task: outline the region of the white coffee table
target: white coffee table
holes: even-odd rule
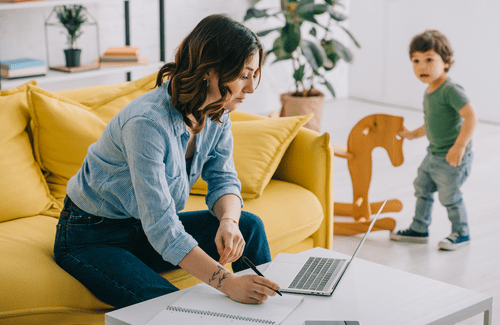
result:
[[[305,320],[354,320],[359,321],[361,325],[391,325],[454,324],[478,314],[484,313],[484,325],[491,325],[492,319],[492,297],[487,295],[395,269],[357,258],[352,265],[331,297],[311,296],[305,296],[304,302],[281,324],[286,325],[303,325]],[[177,292],[107,313],[105,319],[105,325],[144,325],[165,307],[171,304],[183,294],[182,290]],[[350,256],[320,248],[315,248],[301,253],[311,256],[322,256],[340,258],[348,258]],[[259,269],[264,270],[268,265],[261,265]]]

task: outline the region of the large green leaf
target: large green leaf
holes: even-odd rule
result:
[[[306,4],[314,3],[314,0],[301,0],[298,2],[298,6],[302,6]]]
[[[273,49],[267,52],[267,54],[272,53],[276,56],[276,60],[273,63],[280,61],[291,59],[291,55],[285,52],[285,50],[283,48],[281,39],[280,37],[276,39],[273,45]]]
[[[328,61],[331,63],[329,65],[325,65],[325,70],[329,71],[333,69],[335,66],[337,62],[340,58],[337,53],[333,52],[329,54],[327,54]]]
[[[351,62],[353,57],[353,56],[349,49],[339,42],[335,40],[332,40],[332,44],[334,52],[338,54],[341,58],[347,62]]]
[[[253,7],[252,7],[248,9],[244,18],[244,21],[246,21],[252,18],[260,18],[269,17],[269,16],[266,9],[260,10]]]
[[[281,35],[281,41],[284,51],[289,54],[293,53],[296,50],[300,43],[301,38],[300,27],[292,23],[286,23],[286,25],[282,28]]]
[[[257,33],[256,32],[257,36],[261,37],[265,36],[270,33],[274,31],[280,31],[281,29],[281,27],[277,27],[279,28],[275,28],[263,31]]]
[[[326,12],[328,8],[329,7],[325,4],[324,4],[307,3],[300,6],[297,9],[298,16],[303,20],[309,21],[313,23],[318,24],[318,23],[314,16],[316,15],[320,15]]]
[[[331,84],[325,79],[323,83],[327,88],[329,90],[333,97],[336,97],[334,90]]]
[[[323,48],[319,46],[313,42],[306,40],[301,41],[301,50],[308,62],[314,70],[316,70],[323,66],[326,59],[326,54]]]
[[[327,12],[328,8],[328,5],[324,4],[315,4],[313,1],[311,2],[299,4],[297,10],[299,14],[305,14],[309,13],[315,15],[323,14],[323,13]]]
[[[325,52],[328,59],[324,66],[327,71],[331,70],[335,67],[336,63],[340,58],[333,48],[333,43],[330,39],[329,41],[323,40],[321,44]]]
[[[345,20],[349,17],[341,13],[334,10],[333,9],[332,7],[329,7],[328,13],[329,12],[331,18],[335,20],[340,22]]]
[[[301,82],[304,76],[304,73],[305,65],[302,65],[298,68],[300,69],[295,70],[293,76],[296,82]]]
[[[358,48],[361,48],[360,44],[357,41],[351,33],[351,32],[346,29],[345,27],[341,26],[343,30],[347,33]]]

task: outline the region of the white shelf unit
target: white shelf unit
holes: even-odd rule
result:
[[[51,7],[61,5],[69,5],[91,3],[97,3],[102,2],[95,0],[41,0],[37,1],[31,1],[15,3],[0,3],[0,10],[17,10],[35,8]],[[103,0],[109,2],[122,2],[125,0]]]
[[[2,89],[8,89],[16,87],[25,83],[30,80],[37,80],[40,86],[47,84],[89,78],[93,78],[122,73],[128,73],[136,71],[140,71],[146,68],[149,68],[158,70],[163,66],[163,62],[154,62],[147,65],[128,66],[118,67],[102,67],[98,69],[89,71],[69,73],[49,70],[45,76],[10,79],[1,79],[1,85]]]
[[[127,80],[130,80],[130,73],[136,71],[140,71],[146,68],[152,68],[159,69],[163,65],[165,48],[164,37],[165,33],[164,28],[164,0],[159,0],[160,6],[160,50],[159,61],[151,62],[147,65],[137,65],[114,67],[100,67],[99,69],[81,72],[75,72],[71,73],[58,71],[48,70],[45,76],[20,78],[18,79],[0,79],[0,90],[16,87],[30,80],[37,80],[40,85],[60,82],[98,77],[121,73],[127,73]],[[125,17],[126,45],[130,45],[128,3],[133,0],[44,0],[40,1],[33,1],[17,3],[0,3],[0,11],[30,9],[35,8],[52,7],[60,5],[72,5],[77,4],[110,2],[125,3]]]

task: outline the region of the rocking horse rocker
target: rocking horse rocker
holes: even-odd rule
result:
[[[335,156],[347,159],[348,167],[352,182],[353,190],[353,203],[334,202],[334,215],[341,216],[351,216],[355,220],[351,222],[335,222],[334,233],[338,235],[352,235],[366,232],[371,222],[370,216],[380,208],[383,202],[368,202],[368,194],[372,172],[372,150],[376,147],[382,147],[386,149],[393,166],[400,166],[404,160],[402,145],[404,140],[395,134],[403,129],[403,117],[381,114],[374,114],[361,119],[350,132],[346,148],[334,145],[333,148]],[[387,217],[377,220],[372,230],[394,230],[396,223],[393,218]],[[399,212],[402,208],[402,202],[397,199],[389,199],[382,212]]]

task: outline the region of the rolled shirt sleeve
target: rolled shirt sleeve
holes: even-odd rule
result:
[[[231,123],[228,113],[224,114],[220,126],[213,122],[213,126],[219,127],[220,135],[217,141],[213,147],[203,167],[202,175],[202,179],[207,182],[207,194],[205,198],[207,206],[213,215],[213,207],[219,198],[225,195],[231,194],[236,195],[239,199],[243,208],[243,200],[241,196],[241,183],[238,179],[234,164],[233,155],[233,139],[231,129]]]

